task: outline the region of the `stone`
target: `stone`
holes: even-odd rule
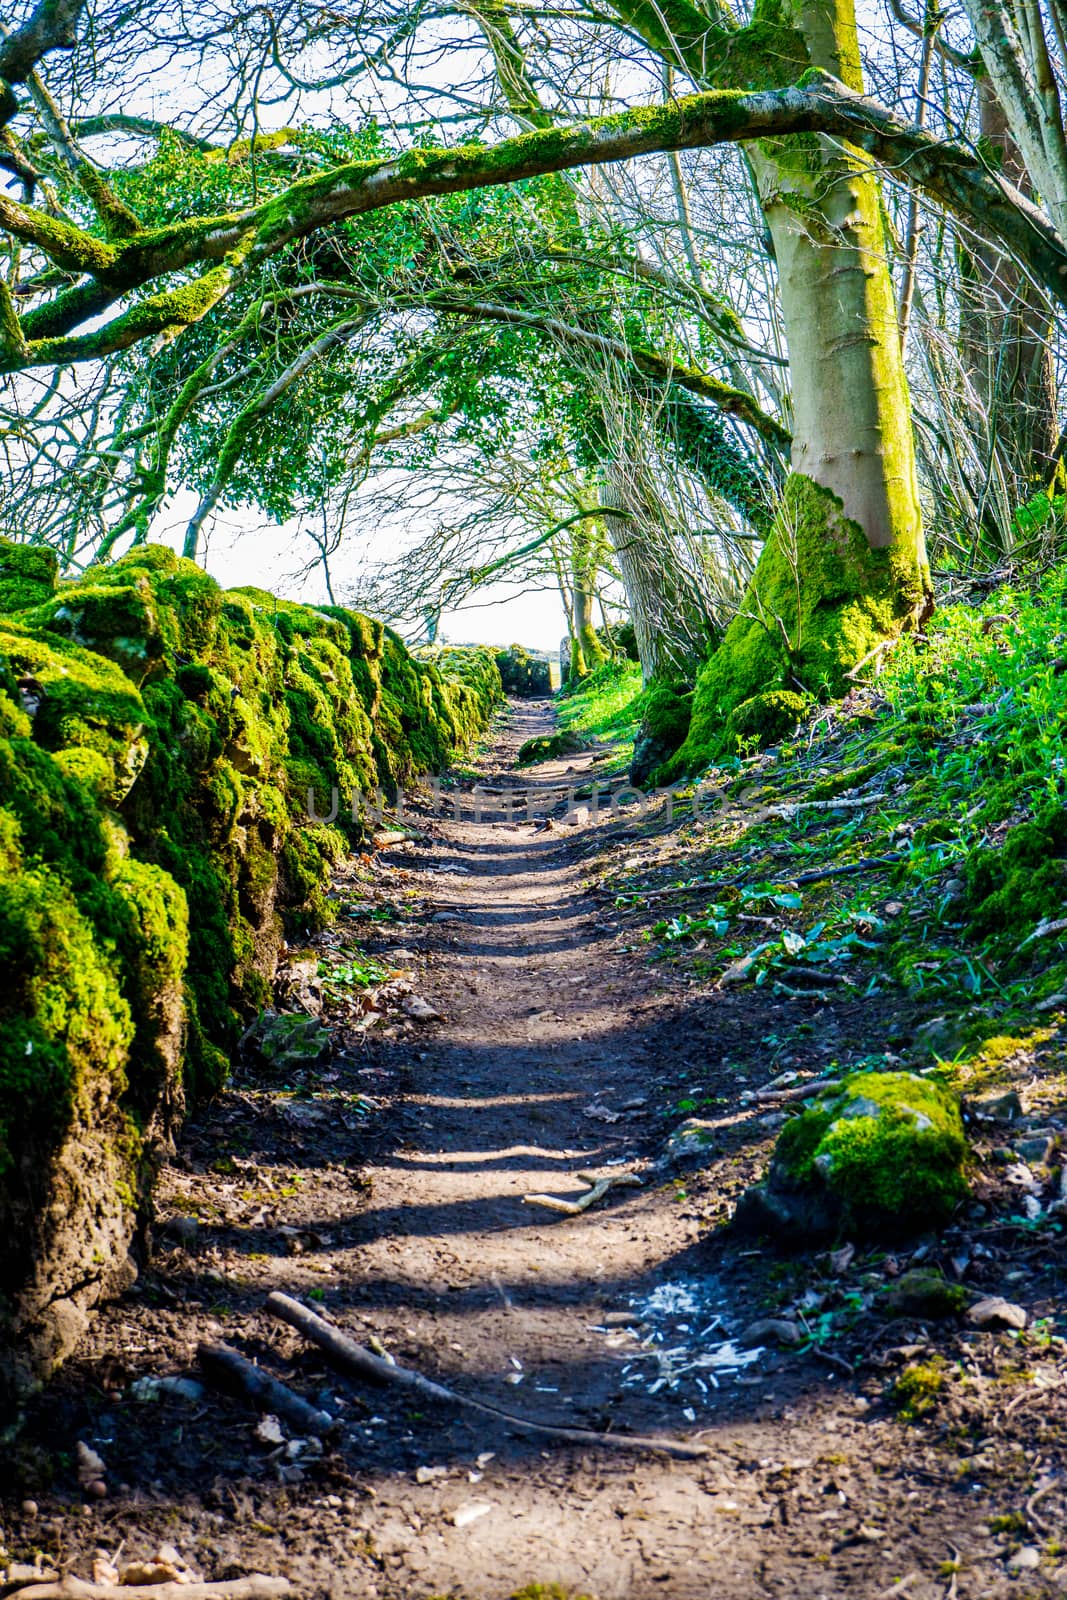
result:
[[[987,1331],[1006,1330],[1022,1331],[1026,1328],[1028,1319],[1025,1309],[1000,1297],[988,1297],[972,1305],[967,1313],[967,1321],[974,1327]]]
[[[969,1108],[972,1114],[981,1120],[1000,1122],[1012,1122],[1020,1119],[1024,1113],[1020,1097],[1014,1089],[1006,1093],[971,1102]]]
[[[957,1097],[938,1083],[911,1072],[857,1073],[789,1121],[780,1133],[766,1180],[743,1194],[735,1211],[734,1227],[790,1245],[820,1243],[847,1228],[854,1237],[907,1236],[947,1221],[967,1193],[964,1171],[967,1149]]]
[[[752,1348],[773,1342],[786,1347],[795,1347],[804,1341],[805,1335],[800,1326],[792,1320],[779,1318],[765,1318],[754,1321],[740,1335],[738,1342],[742,1348]]]
[[[1027,1545],[1021,1547],[1009,1557],[1007,1564],[1010,1569],[1019,1570],[1037,1570],[1040,1565],[1041,1556],[1038,1547]]]
[[[1054,1139],[1048,1135],[1036,1135],[1017,1141],[1014,1147],[1015,1154],[1023,1161],[1032,1165],[1047,1165],[1054,1147]]]
[[[916,1029],[913,1038],[913,1048],[919,1055],[945,1060],[954,1058],[965,1045],[963,1019],[941,1015],[928,1020]]]
[[[715,1125],[711,1122],[696,1118],[688,1118],[669,1135],[663,1152],[655,1165],[662,1167],[672,1167],[686,1162],[705,1160],[714,1148],[716,1140]]]
[[[886,1292],[884,1303],[892,1315],[897,1317],[910,1316],[935,1320],[957,1315],[962,1311],[968,1298],[966,1290],[959,1285],[950,1283],[934,1270],[921,1268],[912,1268],[901,1275]]]

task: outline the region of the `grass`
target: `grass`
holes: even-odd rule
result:
[[[839,705],[825,708],[788,743],[711,771],[701,823],[682,822],[669,855],[641,870],[615,872],[607,881],[627,922],[641,926],[659,958],[678,966],[692,979],[763,985],[773,994],[819,991],[854,998],[890,991],[910,997],[918,1011],[959,1016],[958,1044],[930,1046],[938,1056],[979,1058],[996,1036],[1035,1050],[1035,1023],[1042,1026],[1041,1054],[1055,1053],[1067,1007],[1067,831],[1067,569],[1067,563],[1031,582],[1002,588],[977,603],[944,606],[920,638],[906,638],[892,651],[883,673]],[[796,885],[792,880],[814,869],[863,863],[858,874]],[[634,715],[615,682],[616,727]],[[604,686],[585,697],[584,717],[609,693]],[[788,815],[767,813],[787,800],[798,808]],[[663,892],[670,884],[686,890],[676,898]]]
[[[560,730],[574,733],[592,742],[622,743],[632,745],[640,719],[640,703],[642,692],[641,670],[638,664],[628,661],[624,663],[607,663],[585,678],[578,689],[561,694],[555,702]]]

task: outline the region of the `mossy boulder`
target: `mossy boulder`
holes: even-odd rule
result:
[[[879,1238],[902,1237],[945,1224],[968,1191],[965,1172],[968,1150],[957,1096],[931,1078],[905,1072],[857,1074],[784,1125],[766,1181],[743,1194],[734,1221],[746,1231],[766,1234],[779,1243],[806,1245],[846,1231],[855,1236]]]
[[[773,743],[794,731],[812,702],[793,690],[773,689],[751,697],[734,708],[726,719],[726,732],[739,749],[744,742],[756,740],[761,748]]]
[[[496,652],[495,661],[501,676],[504,693],[510,696],[533,698],[546,697],[552,693],[550,664],[547,658],[533,653],[519,645],[515,644],[505,649]]]
[[[640,789],[655,780],[655,773],[683,743],[688,733],[692,712],[693,687],[683,682],[653,684],[644,696],[641,711],[641,720],[636,737],[629,772],[629,782]]]
[[[581,752],[585,747],[583,740],[577,735],[567,730],[553,735],[539,736],[526,741],[521,745],[517,755],[517,766],[524,767],[560,759]]]
[[[295,605],[260,591],[224,591],[201,569],[161,547],[144,546],[78,580],[55,585],[55,559],[37,547],[0,544],[0,595],[11,609],[0,619],[0,1071],[0,1408],[69,1350],[96,1299],[127,1278],[137,1216],[186,1104],[217,1092],[247,1021],[267,1004],[283,935],[326,923],[334,913],[326,892],[334,864],[364,833],[360,798],[443,766],[484,730],[500,695],[500,676],[490,651],[456,651],[417,661],[394,633],[357,613]]]

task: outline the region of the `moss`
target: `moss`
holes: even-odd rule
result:
[[[967,1191],[964,1171],[967,1149],[957,1097],[934,1081],[908,1072],[858,1074],[847,1080],[841,1089],[787,1123],[778,1140],[773,1167],[788,1187],[825,1190],[841,1209],[846,1224],[872,1234],[936,1226],[946,1222]]]
[[[972,932],[989,937],[1014,952],[1025,934],[1044,918],[1056,916],[1067,897],[1067,807],[1055,803],[1042,809],[1034,819],[1010,829],[999,846],[974,849],[965,862],[965,877],[968,888],[967,915]]]
[[[10,1303],[27,1272],[34,1231],[11,1220],[43,1213],[57,1153],[76,1129],[105,1146],[104,1164],[130,1205],[143,1196],[152,1174],[153,1126],[173,1124],[181,1109],[180,1064],[188,1097],[200,1100],[222,1086],[240,1030],[267,999],[284,928],[322,926],[335,911],[325,891],[353,832],[308,822],[306,784],[354,790],[444,764],[484,729],[500,692],[500,675],[488,651],[441,653],[432,663],[415,660],[400,640],[359,614],[298,606],[261,593],[225,593],[204,572],[165,549],[146,546],[53,592],[54,562],[33,547],[0,546],[0,571],[12,572],[34,605],[0,621],[0,963],[0,1284]],[[33,695],[20,704],[19,679],[32,679]]]
[[[896,757],[904,753],[902,746],[891,746],[872,759],[812,784],[808,792],[808,798],[815,800],[829,800],[858,787],[882,771]]]
[[[500,674],[504,693],[521,697],[549,696],[552,691],[550,668],[548,660],[541,656],[535,655],[518,644],[514,644],[506,649],[497,651],[494,659]]]
[[[535,737],[523,743],[518,752],[516,765],[523,767],[558,759],[578,753],[585,748],[583,739],[567,730],[556,734]]]
[[[630,783],[640,787],[652,778],[657,769],[677,751],[687,736],[691,720],[693,693],[692,686],[683,682],[653,684],[640,700],[641,722],[637,732],[629,772]]]
[[[947,1380],[942,1365],[936,1358],[924,1363],[913,1363],[906,1367],[892,1384],[889,1392],[890,1398],[904,1421],[919,1421],[934,1409]]]
[[[741,606],[720,644],[699,672],[689,736],[659,777],[663,781],[696,772],[719,758],[736,753],[736,729],[730,728],[730,714],[753,698],[777,691],[815,696],[838,696],[850,687],[846,674],[883,640],[901,632],[922,604],[927,582],[926,571],[891,549],[871,549],[860,527],[845,516],[839,499],[809,479],[795,473],[788,480],[782,506]]]
[[[58,561],[54,552],[47,547],[17,543],[3,537],[0,541],[0,613],[11,613],[31,608],[47,600],[54,593],[58,569]]]
[[[756,739],[761,747],[773,743],[795,730],[808,709],[810,701],[804,696],[788,689],[773,689],[751,697],[734,708],[727,718],[726,733],[739,749],[744,742]]]

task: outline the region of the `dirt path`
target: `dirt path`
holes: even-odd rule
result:
[[[736,1109],[738,1059],[763,1079],[760,1001],[717,996],[691,1004],[618,941],[582,880],[600,835],[586,823],[506,821],[499,791],[482,816],[432,824],[433,846],[399,846],[384,859],[401,902],[418,909],[359,933],[415,968],[417,990],[443,1014],[439,1023],[386,1025],[324,1074],[316,1092],[296,1100],[243,1083],[189,1135],[161,1190],[160,1254],[134,1295],[98,1320],[91,1347],[44,1397],[31,1425],[32,1451],[65,1441],[55,1484],[33,1515],[12,1513],[7,1541],[27,1559],[35,1547],[82,1572],[93,1547],[147,1554],[164,1538],[209,1577],[251,1569],[289,1574],[303,1596],[501,1599],[530,1584],[554,1585],[599,1599],[907,1594],[912,1599],[1020,1592],[987,1528],[994,1473],[958,1472],[923,1434],[906,1430],[881,1406],[882,1377],[855,1381],[839,1361],[738,1349],[733,1337],[766,1308],[767,1286],[790,1271],[703,1226],[724,1204],[716,1185],[655,1162],[682,1112],[664,1115],[697,1079],[747,1171],[768,1131]],[[266,1291],[279,1287],[317,1304],[360,1338],[377,1337],[396,1358],[491,1404],[561,1425],[688,1437],[708,1447],[703,1461],[675,1461],[521,1438],[505,1425],[343,1387],[297,1337],[262,1314]],[[257,1438],[254,1417],[215,1396],[131,1399],[131,1385],[151,1374],[191,1371],[196,1339],[222,1334],[346,1419],[343,1445],[323,1458]],[[573,1220],[523,1203],[530,1191],[580,1194],[579,1171],[639,1170],[644,1184]],[[519,742],[551,725],[547,704],[515,708],[480,776],[485,790],[529,787],[511,765]],[[68,1451],[80,1436],[108,1462],[111,1494],[100,1507],[71,1506]],[[536,769],[540,792],[583,781],[591,756]],[[957,1558],[971,1576],[952,1583]]]

